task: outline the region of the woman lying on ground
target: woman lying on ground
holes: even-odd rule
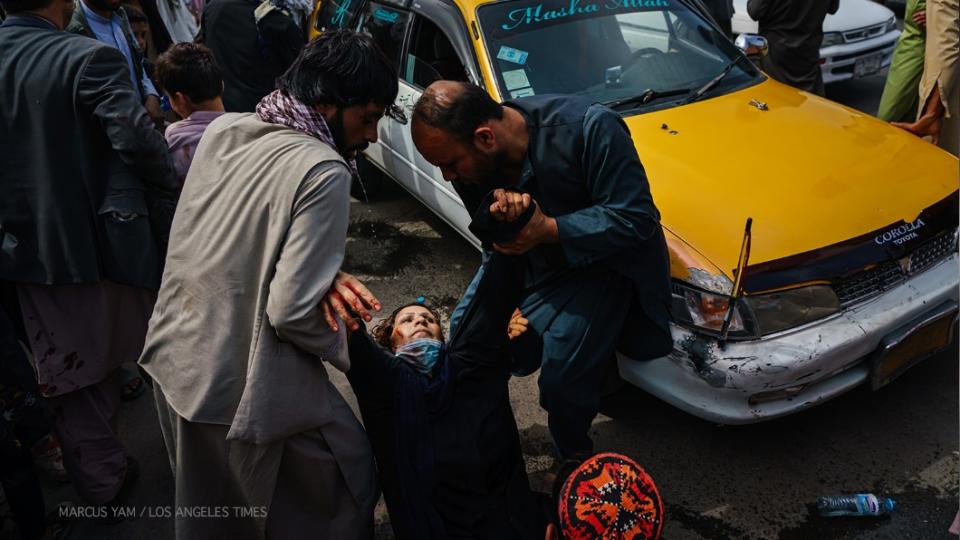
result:
[[[401,307],[370,334],[362,329],[352,333],[349,341],[351,368],[348,373],[378,465],[379,476],[395,533],[399,539],[487,538],[492,539],[542,539],[547,522],[545,506],[530,489],[508,391],[511,364],[510,355],[505,353],[508,325],[520,298],[524,272],[524,258],[493,254],[476,295],[450,340],[445,343],[437,313],[420,303]],[[514,332],[522,328],[521,319],[514,318]]]
[[[602,489],[617,501],[597,501],[610,511],[625,503],[630,512],[614,511],[610,523],[587,516],[558,516],[556,503],[530,490],[507,385],[515,358],[539,354],[537,339],[524,340],[525,321],[515,309],[522,293],[527,258],[493,253],[474,295],[452,335],[445,343],[438,313],[418,302],[400,307],[369,334],[355,320],[347,323],[352,331],[349,340],[351,368],[348,373],[377,462],[379,476],[394,531],[399,540],[585,538],[655,538],[637,532],[632,512],[659,506],[659,495],[655,504],[633,502],[639,492],[630,485],[622,490]],[[537,219],[538,210],[532,205],[510,225],[487,223],[493,237],[514,235],[529,219]],[[609,480],[610,467],[588,467],[586,477],[594,490],[606,482],[624,486],[625,474]],[[371,319],[348,289],[346,302],[366,321]],[[379,303],[357,282],[365,304],[379,308]],[[589,492],[567,488],[574,499]],[[341,305],[337,311],[345,321],[350,318]],[[653,519],[658,536],[660,508]],[[331,313],[327,309],[328,323],[336,327]],[[610,536],[603,531],[628,534]]]
[[[393,528],[400,540],[425,540],[455,538],[526,539],[542,537],[547,522],[545,507],[530,490],[508,391],[512,359],[505,352],[508,324],[519,302],[524,280],[525,258],[495,254],[477,291],[446,344],[436,313],[422,305],[404,305],[376,331],[380,344],[359,323],[373,319],[363,307],[380,310],[378,300],[351,275],[340,275],[322,305],[330,328],[338,330],[335,312],[351,331],[349,341],[351,367],[348,373],[374,453]],[[487,213],[479,209],[473,221],[487,223],[494,239],[503,236],[511,238],[530,220],[543,216],[533,203],[522,210],[491,217],[498,205],[494,204]]]

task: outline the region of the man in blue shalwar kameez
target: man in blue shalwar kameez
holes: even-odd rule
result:
[[[582,459],[594,453],[588,430],[599,409],[601,386],[617,350],[638,361],[667,355],[673,347],[669,329],[670,280],[668,255],[657,209],[627,127],[614,111],[581,97],[536,96],[498,104],[483,90],[465,83],[439,80],[427,89],[413,111],[412,133],[417,149],[451,181],[471,213],[492,190],[506,220],[523,212],[532,198],[542,209],[542,219],[532,219],[512,241],[484,246],[508,254],[528,253],[525,286],[520,308],[543,350],[534,350],[514,368],[516,373],[530,373],[540,366],[541,405],[549,412],[549,428],[561,459]],[[460,305],[469,303],[483,270],[482,265]]]

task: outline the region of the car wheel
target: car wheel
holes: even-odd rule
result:
[[[387,175],[361,155],[356,158],[358,172],[358,176],[354,178],[351,188],[351,195],[361,201],[368,202],[382,193],[392,181]]]

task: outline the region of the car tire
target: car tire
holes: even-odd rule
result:
[[[393,180],[380,170],[377,166],[373,164],[362,155],[358,155],[356,159],[357,164],[358,176],[354,178],[351,187],[351,195],[363,202],[367,202],[378,197],[389,185]]]

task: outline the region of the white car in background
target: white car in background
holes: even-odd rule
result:
[[[875,75],[889,66],[899,34],[894,13],[883,5],[867,0],[840,0],[838,12],[827,16],[823,25],[824,37],[820,50],[823,81],[827,83]],[[758,23],[750,18],[746,10],[747,0],[734,0],[735,13],[732,20],[732,31],[736,33],[758,33]]]

